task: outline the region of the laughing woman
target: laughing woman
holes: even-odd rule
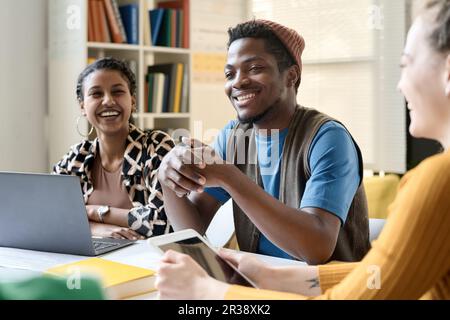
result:
[[[93,236],[133,239],[148,237],[168,233],[171,229],[165,214],[162,195],[156,172],[162,159],[174,146],[173,140],[164,132],[155,130],[143,131],[130,123],[131,114],[136,111],[136,77],[125,62],[112,58],[104,58],[97,61],[87,67],[79,76],[76,91],[81,113],[95,130],[98,137],[94,141],[85,140],[71,147],[70,151],[53,167],[53,172],[57,174],[75,175],[79,176],[91,230]]]

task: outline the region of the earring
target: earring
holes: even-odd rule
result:
[[[86,135],[82,133],[81,132],[79,128],[79,124],[81,117],[81,115],[77,117],[76,124],[76,129],[78,133],[81,137],[88,138],[92,133],[94,128],[92,125],[91,128],[87,135]]]

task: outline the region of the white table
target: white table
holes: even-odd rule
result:
[[[92,257],[53,253],[38,251],[0,247],[0,281],[20,280],[29,277],[41,275],[46,270],[54,266],[84,260]],[[161,254],[158,250],[148,245],[145,240],[141,240],[134,244],[103,255],[98,257],[109,260],[152,270],[157,270]],[[302,262],[271,257],[255,254],[256,257],[271,265],[281,266],[292,265],[305,265]],[[157,299],[157,292],[152,292],[147,294],[134,297],[132,299]]]

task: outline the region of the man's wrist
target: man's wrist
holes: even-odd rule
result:
[[[219,180],[222,188],[226,190],[227,192],[234,187],[236,183],[239,183],[239,174],[241,173],[237,167],[233,165],[227,165],[224,165],[226,169],[223,172]]]

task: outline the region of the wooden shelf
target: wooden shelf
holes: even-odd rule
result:
[[[145,52],[162,53],[166,53],[183,54],[188,55],[191,53],[190,49],[180,48],[169,47],[155,46],[143,46],[142,48]]]
[[[87,45],[88,49],[103,49],[122,50],[129,50],[134,51],[132,50],[138,51],[141,47],[137,45],[128,44],[110,43],[92,42],[88,42]]]
[[[141,50],[145,52],[152,53],[160,53],[181,54],[188,55],[191,53],[190,49],[180,48],[169,47],[155,46],[144,46],[128,44],[109,43],[93,42],[88,42],[87,45],[88,49],[96,49],[103,50],[101,49],[114,50],[124,50],[137,51]]]
[[[148,118],[189,118],[191,114],[187,113],[151,113],[147,112],[145,113],[139,113],[138,112],[137,117]]]

